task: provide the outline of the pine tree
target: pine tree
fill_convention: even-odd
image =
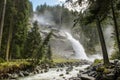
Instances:
[[[48,60],[50,60],[51,62],[52,58],[52,52],[51,47],[52,46],[48,45],[48,49],[47,56]]]
[[[42,43],[42,44],[39,49],[38,52],[38,54],[36,56],[37,59],[40,59],[44,61],[45,60],[47,60],[48,56],[49,46],[49,42],[52,35],[52,30],[45,38]]]
[[[26,48],[25,53],[25,55],[24,53],[26,59],[27,58],[35,58],[38,52],[38,49],[41,44],[41,38],[38,25],[37,22],[36,20],[33,24],[33,29],[32,27],[31,31],[29,31],[26,42],[25,50]]]
[[[21,0],[17,1],[19,0],[13,0],[15,1],[15,5],[17,12],[17,14],[15,18],[16,18],[15,25],[14,23],[13,36],[12,41],[11,52],[10,50],[11,54],[11,57],[14,58],[22,58],[24,52],[24,48],[27,35],[28,29],[28,22],[30,15],[29,11],[30,13],[30,4],[29,0]]]
[[[30,15],[29,16],[30,9],[30,5],[31,7],[29,0],[24,0],[26,1],[22,0],[18,1],[19,0],[7,0],[6,8],[6,12],[4,22],[3,36],[2,40],[1,53],[3,54],[0,54],[1,57],[8,60],[10,58],[21,58],[24,51],[24,46],[28,30],[27,28],[28,24],[28,20]],[[6,0],[1,0],[4,1]],[[0,4],[2,4],[1,2]]]
[[[6,6],[7,0],[4,0],[4,3],[2,13],[1,23],[0,28],[0,52],[1,50],[2,39],[3,33],[4,22],[5,16]]]
[[[87,10],[85,11],[87,12],[83,12],[86,14],[83,14],[87,17],[83,17],[86,19],[85,24],[90,24],[88,23],[96,22],[96,24],[97,28],[100,41],[102,50],[103,56],[104,65],[107,66],[110,64],[109,61],[107,50],[105,40],[103,34],[101,23],[107,16],[108,13],[110,9],[109,7],[110,5],[109,6],[110,0],[103,0],[105,1],[98,0],[94,1],[92,0],[88,0],[88,1],[90,4]],[[77,0],[77,2],[80,6],[84,0]],[[89,16],[88,14],[89,12]]]

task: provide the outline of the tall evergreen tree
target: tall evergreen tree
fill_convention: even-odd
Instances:
[[[47,56],[48,60],[52,60],[52,52],[51,47],[52,46],[48,45],[48,49]]]
[[[49,47],[48,49],[50,39],[52,35],[52,30],[45,38],[42,43],[42,44],[39,49],[38,52],[38,54],[36,56],[37,59],[46,60],[48,57],[48,53]]]
[[[5,14],[3,34],[2,42],[1,53],[3,54],[0,54],[2,58],[7,59],[11,57],[12,58],[21,58],[21,54],[23,54],[24,50],[24,45],[26,40],[28,29],[27,29],[29,17],[30,16],[29,11],[30,13],[30,5],[31,7],[29,0],[19,0],[21,1],[15,0],[7,0],[6,9],[6,13],[8,14]],[[1,0],[4,1],[6,0]]]
[[[35,58],[38,53],[38,48],[40,47],[41,43],[41,38],[38,25],[36,20],[33,24],[33,29],[32,27],[31,31],[29,31],[26,42],[25,51],[25,55],[24,53],[25,57],[26,58]]]
[[[85,22],[86,24],[91,23],[95,21],[97,26],[99,36],[102,50],[103,54],[103,57],[104,65],[107,66],[110,64],[109,61],[107,50],[104,37],[103,35],[102,26],[101,28],[101,23],[106,17],[108,13],[110,8],[108,7],[111,5],[108,5],[110,2],[110,0],[100,1],[102,0],[95,0],[97,1],[92,0],[88,0],[89,4],[89,8],[87,9],[85,13],[86,13],[87,13],[87,14],[85,14],[86,16],[86,21],[88,22]],[[85,0],[77,0],[77,3],[80,5],[83,3],[81,2]],[[106,4],[107,2],[108,4]],[[89,15],[87,15],[88,14],[89,13]]]
[[[17,11],[17,15],[15,16],[16,20],[14,25],[13,34],[12,41],[11,52],[10,50],[11,54],[11,57],[16,58],[21,58],[24,52],[24,45],[26,40],[28,29],[28,22],[30,15],[29,11],[30,13],[30,4],[29,0],[21,0],[17,1],[19,0],[14,0],[15,2],[15,6]]]
[[[115,30],[116,37],[117,41],[118,48],[119,50],[119,54],[120,52],[120,42],[119,33],[119,29],[116,16],[115,14],[115,10],[114,6],[115,2],[114,0],[110,0],[110,2],[112,13],[113,19]]]
[[[6,55],[6,61],[9,61],[10,56],[9,55],[10,51],[10,47],[12,39],[12,35],[14,26],[14,22],[13,21],[15,20],[14,16],[16,15],[15,4],[13,0],[12,5],[10,8],[10,13],[13,13],[9,15],[10,21],[9,26],[9,30],[7,42]]]
[[[6,6],[7,0],[4,0],[4,3],[3,8],[1,21],[0,30],[0,52],[1,50],[2,38],[3,33],[4,21],[5,16]]]

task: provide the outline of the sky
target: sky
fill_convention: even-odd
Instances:
[[[48,5],[53,6],[61,3],[66,0],[30,0],[33,4],[33,8],[34,12],[35,10],[38,4],[39,5],[46,3]]]

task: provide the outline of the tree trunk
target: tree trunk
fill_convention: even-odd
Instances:
[[[9,30],[8,39],[7,43],[6,56],[6,60],[8,63],[9,59],[10,47],[10,42],[11,44],[12,37],[13,25],[12,26],[13,22],[13,18],[11,18]]]
[[[113,18],[115,28],[115,32],[117,41],[118,48],[119,50],[119,54],[120,52],[120,42],[119,35],[119,31],[116,18],[114,9],[113,5],[113,1],[111,0],[111,7]]]
[[[4,24],[5,12],[6,8],[6,4],[7,0],[4,0],[3,10],[2,15],[1,23],[0,30],[0,52],[1,50],[2,38],[3,28]]]
[[[99,22],[99,18],[97,18],[97,23],[96,21],[97,25],[97,28],[100,40],[102,50],[103,56],[104,65],[107,66],[109,65],[109,60],[106,46],[105,41],[102,30],[100,20]]]

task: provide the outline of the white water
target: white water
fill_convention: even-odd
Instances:
[[[64,70],[57,72],[58,71],[56,70],[60,68],[56,68],[49,69],[49,71],[48,72],[35,75],[22,78],[17,79],[20,80],[65,80],[66,79],[67,80],[72,77],[77,77],[77,75],[79,72],[79,70],[83,70],[90,65],[82,65],[77,67],[73,66],[73,70],[68,74],[66,74],[66,71],[67,67],[63,68],[62,69]],[[92,56],[89,58],[88,58],[82,45],[79,41],[74,38],[73,38],[71,34],[65,31],[65,33],[67,37],[67,39],[71,42],[69,43],[73,45],[72,46],[75,52],[75,58],[77,59],[81,59],[92,60],[96,58],[96,55]],[[62,74],[63,74],[63,76],[59,76]],[[98,56],[97,57],[98,59]]]
[[[80,59],[84,59],[88,60],[88,58],[82,45],[79,41],[74,38],[73,38],[71,34],[67,32],[64,33],[67,35],[67,39],[70,41],[75,52],[75,58]]]
[[[71,77],[77,77],[77,75],[79,73],[79,70],[84,70],[85,68],[88,67],[89,65],[83,65],[78,67],[73,66],[73,70],[69,74],[66,74],[66,69],[68,67],[62,68],[64,70],[57,72],[57,69],[60,69],[60,68],[52,68],[52,69],[50,69],[48,72],[45,73],[38,74],[33,76],[28,76],[28,77],[20,78],[16,80],[65,80],[65,79],[68,80],[69,78],[71,78]],[[59,76],[60,74],[63,74],[63,76]],[[64,78],[66,78],[64,79]]]

